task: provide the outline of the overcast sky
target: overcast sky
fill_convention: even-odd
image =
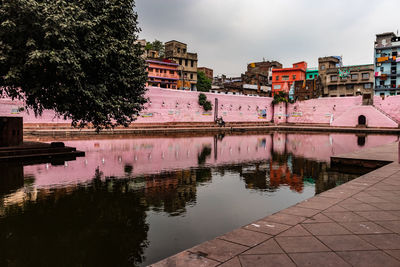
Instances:
[[[174,39],[188,44],[188,52],[198,52],[199,66],[205,66],[214,69],[214,75],[225,74],[229,76],[239,75],[245,71],[247,63],[264,60],[277,60],[287,67],[298,61],[306,61],[309,67],[317,67],[318,57],[333,55],[341,55],[345,65],[366,64],[373,62],[373,45],[375,34],[390,31],[396,32],[400,27],[400,0],[338,0],[334,1],[322,0],[136,0],[136,8],[139,18],[139,24],[142,30],[138,37],[152,41],[156,39],[166,42]]]

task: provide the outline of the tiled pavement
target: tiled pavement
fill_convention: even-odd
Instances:
[[[247,225],[170,257],[152,265],[153,266],[251,266],[371,266],[400,266],[400,166],[397,162],[397,153],[391,156],[396,162],[392,163],[358,178],[291,207]]]

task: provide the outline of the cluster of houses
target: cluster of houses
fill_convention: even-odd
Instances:
[[[238,77],[228,77],[224,75],[213,77],[213,69],[205,67],[197,67],[197,53],[188,53],[186,44],[175,40],[166,42],[164,56],[161,58],[156,51],[146,51],[145,55],[148,65],[148,85],[164,88],[186,90],[196,90],[197,78],[197,72],[202,71],[212,82],[211,92],[227,94],[258,96],[273,96],[283,91],[291,100],[303,100],[322,97],[340,97],[361,95],[366,103],[371,102],[374,95],[384,97],[392,95],[400,95],[400,55],[400,37],[392,32],[376,34],[376,40],[374,44],[374,64],[358,65],[344,65],[342,57],[338,56],[318,57],[318,67],[310,69],[305,61],[295,63],[290,67],[284,68],[280,62],[274,61],[268,61],[256,62],[248,64],[245,73]],[[140,40],[144,45],[146,41]]]

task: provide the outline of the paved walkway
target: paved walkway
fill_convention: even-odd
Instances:
[[[152,265],[153,266],[251,266],[379,266],[400,266],[400,167],[398,163],[397,144],[385,146],[343,156],[350,158],[361,158],[377,160],[385,154],[385,160],[396,161],[383,167],[286,209],[182,252]]]

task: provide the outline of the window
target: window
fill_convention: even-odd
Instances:
[[[177,52],[180,53],[180,48],[177,48]]]
[[[185,66],[188,66],[188,61],[189,60],[185,59]]]
[[[372,84],[371,83],[367,83],[365,84],[364,85],[364,89],[371,89],[372,88]]]
[[[190,77],[190,79],[193,79],[193,74],[191,72]]]
[[[148,68],[148,72],[153,72],[153,68]]]
[[[321,65],[321,70],[325,70],[325,65]]]
[[[328,88],[330,90],[336,90],[337,88],[337,86],[335,85],[329,85]]]
[[[369,73],[362,73],[362,79],[369,79]]]
[[[186,53],[186,49],[183,49],[183,53]]]
[[[380,67],[380,71],[383,72],[384,72],[384,67]]]
[[[381,63],[377,63],[376,66],[379,67],[383,64]]]
[[[274,89],[277,90],[281,89],[281,85],[274,85]]]
[[[337,81],[338,80],[338,76],[336,75],[331,75],[330,79],[331,77],[331,81]]]
[[[169,74],[173,74],[176,73],[172,70],[168,71],[171,73]]]
[[[289,76],[287,75],[283,76],[282,75],[282,80],[285,81],[289,80]]]
[[[296,79],[296,75],[293,75],[292,78],[294,81]]]
[[[182,65],[182,59],[179,59],[179,65]]]
[[[279,80],[279,76],[276,76],[276,80],[278,81]]]
[[[194,62],[195,61],[191,60],[191,67],[194,67]]]
[[[354,89],[354,85],[352,84],[347,84],[346,87],[346,89]]]
[[[353,80],[357,80],[358,78],[358,74],[351,74],[351,79]]]

